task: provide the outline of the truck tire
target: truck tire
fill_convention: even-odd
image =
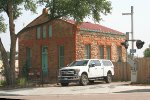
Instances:
[[[83,73],[81,76],[80,80],[80,84],[84,86],[88,84],[89,83],[88,76],[87,75]]]
[[[68,86],[70,84],[68,83],[61,83],[61,86]]]
[[[107,75],[106,79],[105,77],[105,82],[107,83],[111,83],[112,81],[112,75],[110,71]]]

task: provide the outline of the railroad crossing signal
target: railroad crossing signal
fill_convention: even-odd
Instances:
[[[127,40],[124,41],[126,42],[122,42],[121,45],[123,45],[127,50],[129,45]]]
[[[143,46],[145,42],[140,40],[137,40],[136,43],[136,47],[139,49],[141,49]]]
[[[137,49],[141,49],[143,46],[145,42],[140,40],[126,40],[120,44],[123,45],[127,50],[129,45],[128,41],[136,41],[136,45]]]

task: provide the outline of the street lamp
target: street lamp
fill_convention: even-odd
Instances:
[[[131,12],[129,13],[122,13],[122,15],[131,15],[131,40],[134,40],[133,29],[133,6],[131,6]],[[132,41],[132,50],[134,50],[134,41]],[[132,60],[133,59],[134,53],[131,52],[132,56]]]

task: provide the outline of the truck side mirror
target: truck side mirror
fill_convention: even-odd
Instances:
[[[88,66],[90,67],[95,67],[95,63],[93,63]]]

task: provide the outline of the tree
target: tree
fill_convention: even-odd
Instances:
[[[91,15],[93,19],[97,22],[99,22],[101,19],[101,14],[107,15],[107,14],[112,12],[110,12],[111,10],[111,2],[107,0],[41,0],[41,2],[45,2],[46,4],[46,6],[49,10],[49,15],[51,19],[52,20],[57,18],[66,17],[70,17],[77,21],[77,22],[81,22],[86,17],[90,17]]]
[[[111,13],[111,2],[106,0],[0,0],[0,14],[4,11],[7,15],[9,19],[9,26],[11,43],[10,50],[10,56],[9,60],[11,61],[8,61],[8,58],[7,53],[0,39],[0,51],[2,55],[2,58],[5,69],[5,73],[7,73],[6,79],[8,83],[8,85],[13,85],[15,82],[15,61],[16,45],[16,41],[19,35],[19,32],[17,35],[15,32],[15,27],[14,20],[18,18],[21,14],[22,8],[25,8],[25,10],[29,10],[33,12],[35,12],[36,8],[36,4],[38,3],[42,4],[46,4],[46,6],[49,10],[49,18],[52,20],[59,18],[66,17],[72,18],[78,22],[82,22],[85,17],[89,17],[92,16],[95,21],[98,22],[101,20],[101,14],[108,15],[106,14]],[[0,28],[0,32],[5,32],[6,28],[6,24],[3,21],[3,17],[4,16],[0,15],[0,26],[3,26]]]
[[[34,1],[36,0],[0,0],[0,15],[1,13],[0,18],[0,32],[5,32],[6,30],[6,25],[3,20],[4,20],[3,15],[2,17],[2,13],[6,13],[8,17],[9,21],[9,27],[11,43],[10,48],[10,56],[8,59],[7,53],[2,43],[1,38],[0,39],[0,50],[3,62],[5,74],[7,85],[14,85],[15,83],[15,62],[16,46],[16,42],[18,35],[17,33],[16,35],[15,28],[14,20],[15,20],[22,14],[21,12],[24,7],[25,10],[29,10],[35,13],[36,9],[36,4],[38,3]],[[8,60],[9,58],[9,62]]]
[[[2,60],[1,53],[0,51],[0,60]]]
[[[144,57],[150,57],[150,44],[148,49],[147,47],[144,51]]]
[[[4,23],[4,19],[1,15],[0,17],[0,32],[5,32],[6,30],[6,24]]]

